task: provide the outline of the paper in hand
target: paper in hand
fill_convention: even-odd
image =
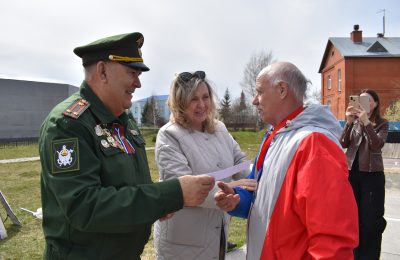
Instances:
[[[251,163],[251,161],[245,161],[241,163],[225,169],[209,173],[206,174],[213,177],[214,177],[216,181],[224,179],[229,177],[239,172],[244,170],[248,170]]]

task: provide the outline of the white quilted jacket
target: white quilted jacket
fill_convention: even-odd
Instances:
[[[212,134],[185,129],[176,124],[169,122],[160,129],[157,138],[155,151],[157,167],[159,171],[160,181],[176,178],[183,175],[198,175],[223,169],[238,164],[246,159],[239,146],[229,133],[222,122],[218,122],[216,132]],[[157,221],[154,226],[154,242],[157,259],[203,259],[207,260],[218,259],[222,223],[224,223],[225,232],[227,232],[230,217],[216,206],[213,198],[214,193],[218,191],[218,187],[214,187],[204,203],[198,207],[185,207],[179,211],[169,220],[161,222]],[[234,179],[246,178],[248,171],[235,174]],[[231,181],[231,178],[223,180]]]

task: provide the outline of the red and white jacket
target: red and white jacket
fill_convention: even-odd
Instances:
[[[252,199],[245,198],[246,194],[239,191],[242,203],[249,203],[248,212],[247,259],[341,259],[353,259],[353,249],[358,245],[358,220],[357,207],[348,177],[347,162],[344,154],[339,144],[340,126],[327,107],[319,105],[313,105],[308,107],[294,119],[287,123],[287,127],[280,129],[275,136],[267,152],[260,175],[257,191],[253,194],[249,193]],[[237,208],[247,208],[241,205]]]

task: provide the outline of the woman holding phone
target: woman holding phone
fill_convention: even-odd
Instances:
[[[354,106],[351,102],[346,111],[346,123],[340,141],[343,148],[347,148],[346,155],[348,163],[349,175],[349,179],[357,202],[359,215],[359,245],[354,252],[355,259],[379,259],[381,250],[382,234],[386,226],[386,222],[384,218],[385,182],[384,170],[382,154],[381,150],[385,143],[388,133],[388,121],[380,116],[380,102],[379,97],[375,91],[368,89],[362,91],[360,97],[368,97],[369,101],[369,106],[366,110],[361,106]],[[369,112],[365,111],[369,108]]]

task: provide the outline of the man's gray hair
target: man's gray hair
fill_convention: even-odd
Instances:
[[[94,72],[96,67],[96,63],[92,64],[88,66],[85,66],[84,69],[84,76],[86,77],[84,77],[86,81],[90,80]]]
[[[311,84],[311,81],[307,79],[301,71],[293,64],[289,62],[276,62],[278,63],[270,64],[270,68],[266,74],[267,74],[271,85],[275,86],[281,82],[285,82],[298,100],[301,101],[306,97],[306,91],[309,84]]]

